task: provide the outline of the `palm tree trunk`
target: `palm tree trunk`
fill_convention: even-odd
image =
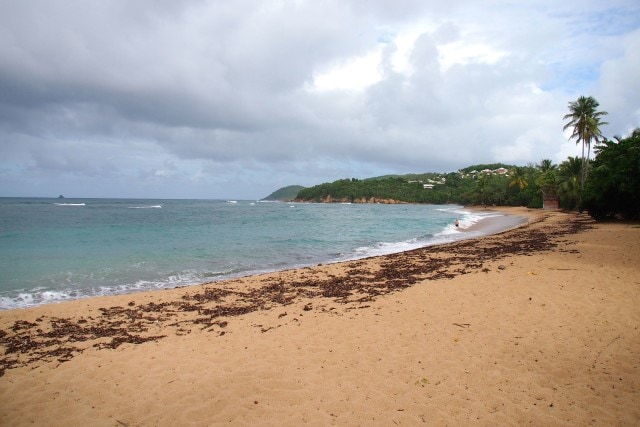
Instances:
[[[583,137],[582,142],[582,159],[581,178],[580,185],[581,193],[584,189],[584,185],[586,178],[585,173],[586,169],[585,164],[585,157],[584,153],[585,141]]]
[[[585,183],[588,178],[590,161],[590,148],[591,140],[590,138],[587,147],[587,156],[586,163],[584,171],[584,179]]]

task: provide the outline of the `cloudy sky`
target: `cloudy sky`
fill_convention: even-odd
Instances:
[[[503,162],[524,165],[546,158],[559,162],[580,152],[561,130],[568,103],[581,95],[594,96],[608,113],[604,136],[626,135],[640,123],[640,3],[636,0],[446,0],[201,0],[0,0],[0,196],[34,196],[258,199],[290,183],[309,186],[342,178],[363,178],[393,173],[448,172],[477,163]]]

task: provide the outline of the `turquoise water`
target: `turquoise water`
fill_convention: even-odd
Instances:
[[[350,204],[300,204],[246,201],[193,200],[71,199],[0,198],[0,310],[87,297],[175,287],[264,272],[390,253],[461,238],[463,234],[451,224],[458,217],[463,228],[481,219],[482,215],[472,213],[458,206]]]

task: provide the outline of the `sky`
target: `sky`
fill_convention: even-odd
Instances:
[[[640,3],[636,0],[448,0],[210,0],[0,0],[0,197],[65,197],[261,199],[284,185],[310,186],[343,178],[365,178],[389,174],[452,172],[469,165],[499,162],[524,166],[548,158],[558,163],[581,150],[563,129],[568,103],[583,95],[597,98],[609,124],[601,128],[605,137],[626,136],[640,124]]]

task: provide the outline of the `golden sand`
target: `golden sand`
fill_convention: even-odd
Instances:
[[[375,258],[288,271],[173,290],[82,300],[0,313],[0,350],[2,357],[0,384],[0,425],[102,425],[106,426],[245,425],[522,425],[640,425],[640,226],[627,223],[592,223],[586,216],[521,209],[500,210],[531,217],[529,225],[488,237]]]

